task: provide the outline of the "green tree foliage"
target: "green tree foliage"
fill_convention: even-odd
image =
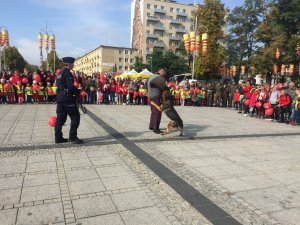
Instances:
[[[180,74],[185,73],[189,71],[189,69],[187,65],[187,60],[183,57],[176,54],[172,51],[164,51],[156,49],[154,49],[153,54],[149,56],[152,57],[152,72],[157,72],[159,68],[166,68],[168,73],[168,76],[172,76],[176,74]]]
[[[48,61],[49,65],[49,71],[55,72],[58,68],[62,68],[63,66],[62,60],[58,57],[57,52],[51,51],[50,51],[47,56]],[[44,71],[48,70],[47,69],[47,61],[43,61],[42,66]],[[55,57],[55,69],[54,66],[54,55]]]
[[[239,74],[242,64],[246,64],[249,68],[251,63],[251,59],[253,55],[257,49],[257,42],[254,35],[256,31],[264,12],[264,0],[245,0],[244,4],[243,6],[235,7],[231,13],[229,14],[227,19],[229,27],[229,33],[228,37],[226,41],[226,53],[227,51],[229,65],[234,65],[238,66],[238,74]]]
[[[198,19],[198,30],[200,34],[206,32],[206,29],[201,25],[205,25],[208,29],[208,51],[206,56],[199,55],[196,60],[195,72],[195,76],[198,77],[202,75],[208,76],[212,76],[217,75],[219,68],[224,61],[224,51],[223,47],[221,43],[224,39],[224,33],[223,29],[225,24],[226,9],[225,11],[224,3],[223,5],[220,0],[204,0],[204,6],[200,8],[196,11],[195,15]]]
[[[135,57],[135,61],[134,65],[129,69],[134,69],[138,72],[140,72],[146,68],[149,70],[150,70],[150,66],[148,64],[144,64],[143,62],[143,58],[141,57]]]
[[[4,53],[2,59],[2,64],[3,66],[4,64],[6,69],[22,71],[27,63],[19,52],[17,48],[13,46],[14,47],[5,47],[4,49]],[[5,61],[5,64],[4,63]]]

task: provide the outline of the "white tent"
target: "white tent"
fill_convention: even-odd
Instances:
[[[143,71],[131,77],[134,78],[139,78],[137,77],[147,78],[151,77],[153,75],[149,70],[145,69]]]

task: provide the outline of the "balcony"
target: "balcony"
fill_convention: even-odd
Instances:
[[[180,25],[181,23],[181,21],[180,20],[172,19],[170,20],[170,24],[176,24]]]
[[[153,26],[154,30],[158,30],[163,31],[165,30],[164,26],[160,25],[157,25]]]
[[[175,36],[171,36],[170,39],[170,41],[180,41],[182,39],[179,37]]]
[[[176,31],[176,33],[187,33],[186,29],[182,28],[177,28]]]
[[[158,39],[158,35],[156,34],[146,34],[147,38]]]
[[[180,11],[178,12],[176,12],[176,14],[177,16],[186,17],[188,16],[186,12]]]
[[[154,13],[166,14],[166,10],[162,9],[154,9]]]
[[[157,22],[159,21],[159,18],[157,17],[151,16],[147,16],[147,20]]]
[[[154,43],[154,48],[164,48],[165,46],[163,42],[154,42],[153,45]]]

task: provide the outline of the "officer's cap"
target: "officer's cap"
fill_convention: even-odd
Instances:
[[[66,64],[73,64],[75,60],[75,58],[71,57],[66,57],[62,58],[63,63]]]

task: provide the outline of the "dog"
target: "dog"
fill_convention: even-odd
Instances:
[[[173,102],[172,96],[168,93],[163,93],[162,104],[161,109],[171,121],[168,123],[167,128],[161,135],[166,135],[170,133],[171,133],[174,128],[178,128],[176,129],[180,131],[179,137],[183,135],[183,122],[181,118],[174,107]]]

